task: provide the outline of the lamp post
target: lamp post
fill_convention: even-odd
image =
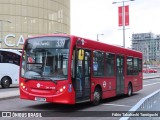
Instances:
[[[0,22],[1,28],[0,26],[1,32],[1,39],[0,40],[1,44],[1,48],[3,48],[2,44],[3,46],[3,22],[12,23],[11,21],[7,20],[0,20]]]
[[[99,37],[98,36],[101,35],[105,35],[103,34],[97,34],[97,42],[98,40],[99,42]]]
[[[133,1],[135,0],[127,0],[127,1],[113,2],[112,4],[122,3],[122,19],[123,33],[123,46],[125,49],[125,19],[124,16],[125,18],[124,13],[125,15],[124,4],[126,2]]]

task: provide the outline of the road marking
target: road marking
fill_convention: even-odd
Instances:
[[[149,82],[150,83],[152,81],[142,81],[145,82]]]
[[[2,98],[14,96],[18,96],[19,94],[19,90],[14,90],[12,91],[7,91],[0,93],[0,98]]]
[[[115,106],[128,107],[133,107],[131,106],[125,105],[113,104],[101,104],[104,105]]]
[[[158,82],[154,83],[145,85],[143,85],[144,87],[157,84],[158,83],[160,83],[160,82]]]

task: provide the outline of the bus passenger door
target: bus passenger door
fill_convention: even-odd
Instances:
[[[117,95],[125,93],[124,92],[124,57],[122,56],[117,56],[116,61],[116,93]]]
[[[90,99],[90,82],[91,84],[90,79],[90,62],[91,64],[90,59],[91,59],[90,56],[90,51],[86,50],[84,50],[84,56],[83,60],[79,60],[78,58],[78,54],[77,56],[76,67],[76,87],[75,85],[76,89],[76,100],[77,104],[78,102],[89,101]]]

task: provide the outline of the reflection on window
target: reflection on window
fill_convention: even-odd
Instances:
[[[71,71],[72,78],[75,78],[75,50],[73,50],[72,58]]]
[[[139,71],[138,58],[128,57],[127,60],[127,75],[138,75]]]
[[[85,52],[85,75],[88,75],[90,72],[90,68],[89,70],[90,66],[89,68],[90,64],[90,54],[87,52]]]
[[[115,72],[114,74],[115,62],[115,55],[114,54],[106,53],[106,75],[109,76],[114,76]]]
[[[133,75],[133,58],[129,57],[127,59],[127,75]]]
[[[134,64],[133,75],[138,75],[138,70],[139,72],[138,67],[138,59],[136,58],[134,58]]]
[[[104,76],[104,53],[102,52],[94,51],[93,54],[94,58],[93,56],[93,76]]]
[[[10,52],[6,51],[1,51],[0,54],[0,63],[9,63],[17,65],[20,65],[20,55]]]
[[[138,65],[139,63],[138,68],[139,72],[142,72],[142,59],[138,59]]]
[[[33,79],[45,79],[59,77],[60,79],[63,78],[67,78],[68,74],[68,59],[69,49],[49,49],[45,48],[47,49],[41,49],[27,50],[24,52],[22,66],[23,71],[22,69],[21,75],[26,78]]]

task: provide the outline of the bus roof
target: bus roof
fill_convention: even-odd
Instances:
[[[62,34],[58,33],[59,34],[47,34],[35,36],[33,36],[27,39],[34,38],[42,37],[53,36],[59,36],[68,37],[82,39],[88,42],[89,43],[88,46],[90,48],[94,48],[92,49],[99,48],[101,50],[107,49],[107,52],[109,49],[109,52],[111,48],[112,49],[111,52],[115,51],[113,52],[117,53],[115,52],[120,53],[118,52],[123,53],[130,53],[135,54],[133,53],[137,54],[142,55],[142,52],[126,48],[116,45],[109,44],[93,40],[86,38],[81,37],[73,35],[66,34]],[[108,46],[107,47],[107,48],[104,47]],[[76,40],[78,39],[73,39]]]

